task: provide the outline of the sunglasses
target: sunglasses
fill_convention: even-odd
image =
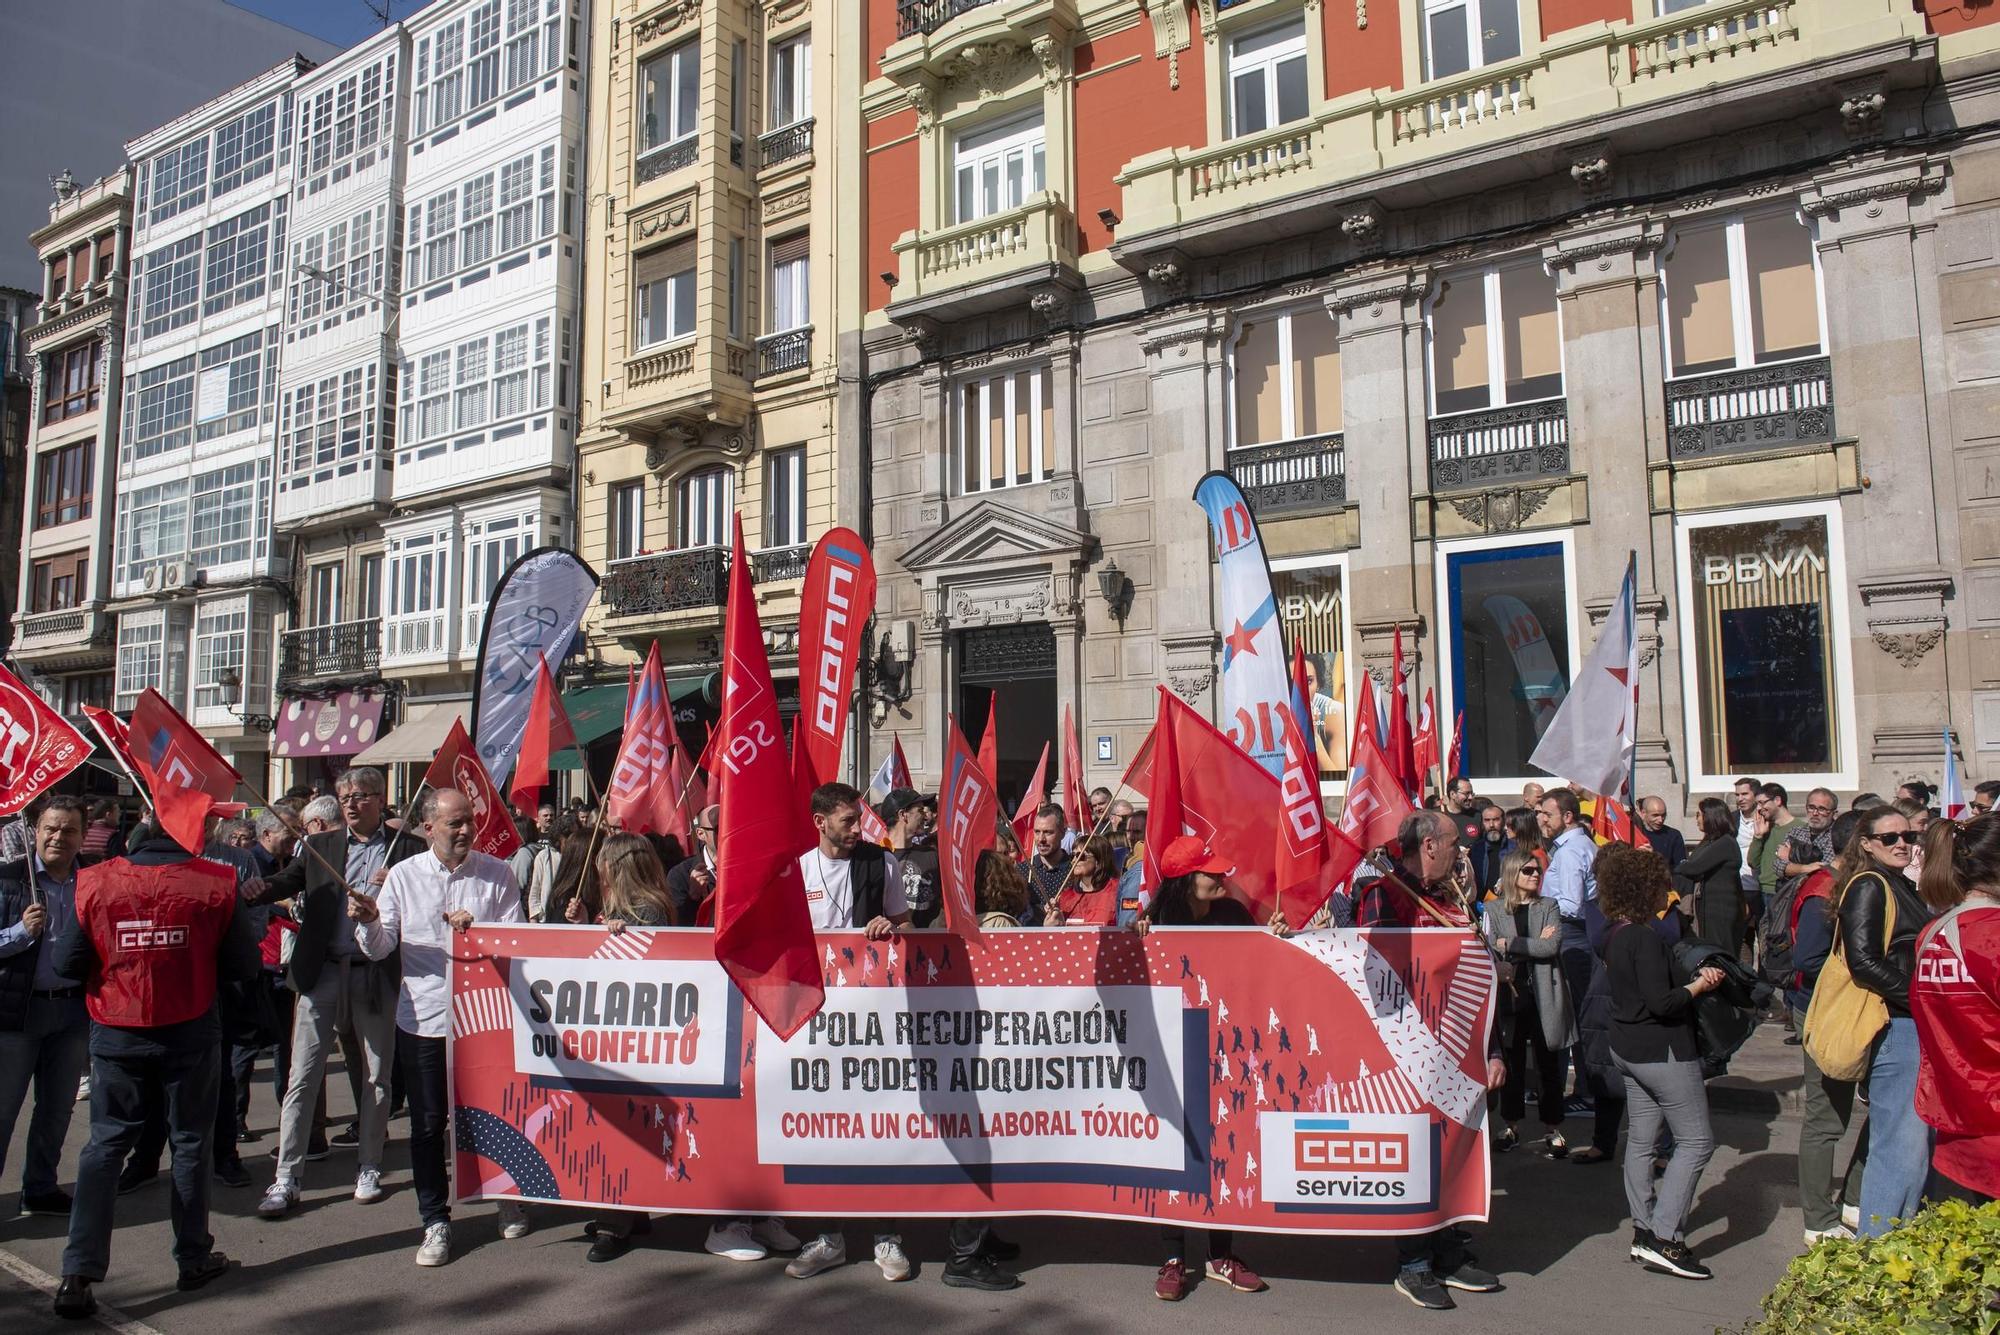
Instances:
[[[1542,870],[1538,867],[1527,867],[1520,870],[1517,874],[1519,876],[1540,879],[1542,875]]]
[[[1920,844],[1923,836],[1914,831],[1898,831],[1866,836],[1866,838],[1887,846],[1893,846],[1899,843],[1905,843],[1913,847]]]

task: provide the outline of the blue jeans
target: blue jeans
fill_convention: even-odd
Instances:
[[[23,1194],[42,1195],[56,1191],[58,1165],[72,1116],[79,1082],[88,1063],[89,1020],[82,997],[60,998],[30,996],[23,1030],[0,1033],[0,1172],[4,1172],[6,1152],[31,1085],[35,1096],[26,1142],[22,1180]]]
[[[1914,1108],[1920,1047],[1913,1019],[1893,1016],[1877,1043],[1868,1075],[1869,1156],[1861,1194],[1862,1237],[1879,1237],[1890,1231],[1893,1221],[1907,1221],[1918,1211],[1928,1173],[1933,1133]]]

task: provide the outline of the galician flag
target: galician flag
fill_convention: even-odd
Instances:
[[[1533,766],[1594,793],[1630,802],[1629,784],[1636,744],[1637,720],[1638,652],[1636,637],[1636,558],[1629,561],[1625,578],[1595,646],[1574,677],[1572,684],[1529,759]]]

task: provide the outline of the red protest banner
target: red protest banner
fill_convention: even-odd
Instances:
[[[991,776],[982,771],[968,749],[954,717],[948,720],[942,787],[939,796],[938,845],[945,927],[974,940],[980,937],[979,916],[976,907],[976,871],[980,853],[995,846],[999,808],[998,795]]]
[[[1494,968],[1478,940],[1466,930],[1313,931],[1283,941],[1264,931],[1184,928],[989,933],[977,946],[947,932],[917,932],[878,942],[848,931],[809,938],[829,1004],[786,1041],[749,1015],[699,932],[628,928],[612,951],[602,930],[498,923],[472,928],[451,977],[452,1063],[460,1199],[530,1199],[637,1211],[723,1215],[769,1212],[831,1218],[1057,1214],[1264,1231],[1379,1236],[1418,1233],[1486,1216],[1489,1186],[1484,1079]],[[603,997],[631,996],[633,1019],[606,1016]]]
[[[869,549],[857,533],[845,528],[833,528],[822,535],[808,560],[800,607],[800,712],[794,726],[802,733],[811,773],[819,782],[837,775],[844,734],[852,704],[852,687],[865,624],[875,608],[876,578]]]
[[[460,791],[471,805],[475,824],[474,847],[492,856],[507,858],[522,847],[519,835],[506,805],[479,756],[460,718],[454,718],[451,729],[424,776],[423,783],[435,791]]]
[[[0,667],[0,815],[14,815],[84,762],[91,750],[88,740],[5,667]]]

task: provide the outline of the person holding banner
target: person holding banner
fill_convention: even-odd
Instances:
[[[668,871],[668,884],[678,921],[687,924],[697,924],[702,909],[714,891],[716,862],[715,845],[721,810],[718,805],[710,804],[699,812],[692,827],[697,851]]]
[[[1356,925],[1388,928],[1449,927],[1469,930],[1472,917],[1453,873],[1464,857],[1455,820],[1441,812],[1417,810],[1403,818],[1394,846],[1383,851],[1393,859],[1386,873],[1361,887]],[[1393,1285],[1417,1306],[1431,1310],[1448,1310],[1457,1306],[1448,1291],[1491,1292],[1502,1288],[1497,1277],[1476,1267],[1467,1245],[1470,1236],[1455,1227],[1398,1237],[1399,1269]],[[1487,1036],[1487,1088],[1492,1091],[1504,1087],[1508,1070],[1501,1054],[1498,1025]]]
[[[1169,842],[1160,852],[1159,869],[1162,879],[1148,910],[1134,921],[1133,928],[1143,934],[1153,926],[1256,927],[1251,911],[1228,893],[1225,880],[1235,872],[1234,865],[1211,850],[1198,835],[1182,835]],[[1233,1253],[1233,1235],[1227,1230],[1205,1230],[1205,1275],[1238,1292],[1260,1292],[1268,1285]],[[1154,1293],[1162,1301],[1179,1302],[1192,1288],[1186,1268],[1187,1230],[1179,1225],[1162,1226],[1163,1247],[1166,1254],[1156,1278]],[[1274,933],[1287,934],[1281,914],[1270,923]]]
[[[1102,835],[1092,835],[1077,844],[1071,858],[1071,883],[1049,900],[1044,910],[1043,924],[1050,927],[1073,926],[1107,927],[1129,925],[1132,916],[1121,915],[1115,853],[1110,840]]]
[[[372,961],[400,957],[402,976],[395,1011],[397,1054],[409,1100],[412,1170],[424,1236],[415,1261],[423,1267],[443,1266],[451,1259],[446,1038],[450,1023],[447,972],[454,939],[477,922],[525,922],[518,888],[505,862],[472,847],[476,823],[471,802],[456,789],[431,789],[425,796],[421,817],[430,841],[425,851],[391,868],[377,898],[351,894],[346,909],[356,946]],[[500,1203],[501,1236],[515,1240],[529,1231],[525,1210],[516,1202]]]

